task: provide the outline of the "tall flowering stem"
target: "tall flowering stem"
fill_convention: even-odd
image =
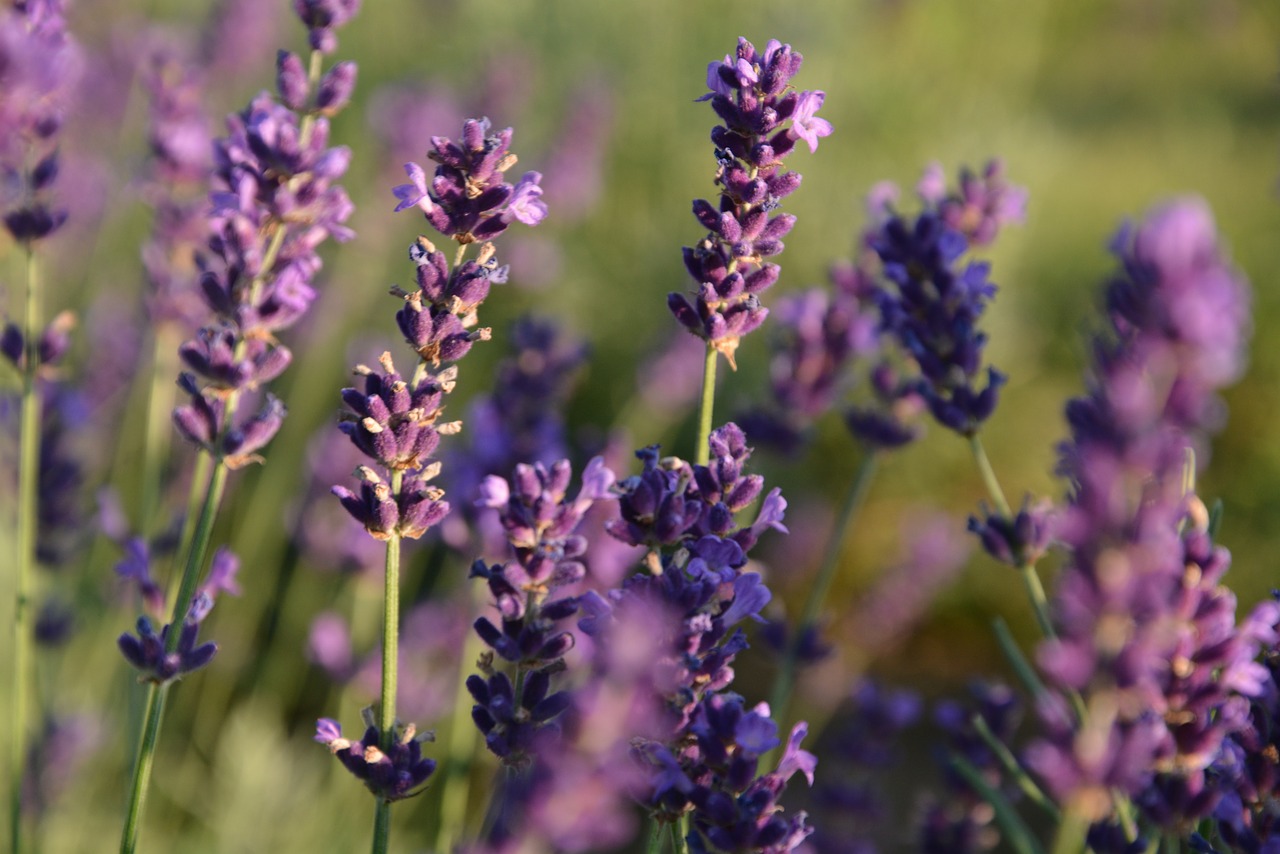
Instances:
[[[1180,199],[1154,210],[1139,225],[1124,228],[1112,244],[1121,266],[1105,289],[1106,322],[1094,344],[1094,362],[1087,392],[1067,405],[1070,439],[1061,445],[1059,469],[1072,487],[1059,535],[1070,550],[1050,605],[1057,636],[1041,643],[1036,656],[1049,690],[1037,708],[1046,734],[1026,751],[1027,762],[1065,811],[1056,851],[1080,850],[1085,837],[1095,850],[1115,850],[1154,839],[1175,840],[1214,811],[1223,793],[1215,763],[1232,764],[1231,740],[1248,725],[1250,699],[1264,691],[1265,669],[1256,660],[1259,647],[1276,643],[1277,606],[1266,602],[1237,625],[1235,597],[1220,582],[1230,565],[1230,553],[1214,542],[1208,512],[1194,490],[1188,459],[1203,459],[1207,436],[1221,424],[1222,408],[1216,392],[1239,376],[1247,330],[1248,285],[1224,257],[1209,209],[1197,199]]]
[[[0,183],[8,190],[0,200],[3,227],[25,253],[26,269],[21,328],[8,324],[3,336],[3,353],[21,373],[21,391],[16,534],[13,668],[10,716],[9,810],[11,850],[20,854],[23,840],[22,815],[23,772],[27,749],[28,708],[33,680],[31,604],[34,568],[37,558],[41,405],[39,368],[65,351],[65,333],[58,353],[50,351],[51,335],[58,336],[57,322],[42,330],[41,286],[35,245],[58,230],[69,214],[55,202],[53,191],[59,172],[59,135],[69,94],[79,69],[78,50],[68,34],[61,3],[6,4],[0,15]]]
[[[210,611],[217,588],[217,557],[202,587],[200,579],[229,471],[262,461],[258,453],[279,430],[286,411],[278,399],[266,392],[253,416],[237,417],[239,408],[288,366],[292,354],[275,336],[298,321],[316,296],[309,283],[321,265],[315,249],[329,236],[342,241],[353,235],[344,223],[353,208],[344,190],[334,182],[344,173],[351,154],[345,147],[328,148],[328,119],[349,101],[356,80],[354,63],[339,63],[321,78],[322,56],[337,45],[332,29],[355,13],[357,1],[330,10],[299,0],[294,9],[310,31],[313,50],[309,74],[295,54],[281,51],[277,64],[278,101],[264,91],[242,112],[228,117],[228,135],[216,143],[210,229],[204,252],[197,256],[202,296],[215,318],[178,349],[187,371],[180,376],[179,387],[191,400],[173,410],[175,428],[207,457],[210,474],[203,496],[193,488],[189,519],[199,504],[170,618],[157,635],[147,617],[139,619],[136,634],[125,633],[118,641],[121,651],[151,685],[121,845],[122,854],[135,851],[167,697],[174,679],[210,663],[217,644],[196,645],[197,628]]]
[[[430,156],[438,165],[430,182],[420,164],[405,164],[411,183],[394,188],[398,211],[416,207],[436,230],[457,243],[453,263],[424,236],[409,249],[419,287],[411,292],[395,287],[390,292],[403,302],[395,321],[418,360],[410,380],[398,374],[389,352],[381,356],[381,372],[361,365],[355,371],[365,379],[363,391],[350,387],[342,392],[347,409],[340,427],[374,464],[358,468],[359,492],[338,484],[332,491],[370,535],[386,544],[381,696],[377,716],[366,710],[367,730],[359,743],[343,738],[340,725],[329,719],[319,720],[316,736],[377,798],[372,851],[381,854],[389,846],[391,802],[414,795],[435,771],[436,761],[423,758],[415,727],[396,719],[400,540],[418,538],[450,512],[442,490],[432,484],[442,465],[431,461],[442,435],[458,433],[462,423],[441,421],[445,398],[456,385],[457,363],[477,341],[490,339],[491,330],[477,327],[479,309],[493,284],[506,281],[507,268],[499,266],[492,240],[515,221],[534,226],[546,216],[538,172],[526,172],[514,187],[502,175],[518,161],[510,151],[511,128],[490,135],[488,120],[467,120],[458,143],[444,137],[433,137]],[[482,242],[476,258],[466,259],[469,245]]]
[[[740,338],[761,326],[769,311],[760,304],[759,295],[776,282],[781,268],[763,260],[783,251],[782,238],[794,227],[795,217],[789,214],[770,215],[800,183],[800,173],[783,171],[784,161],[801,139],[815,152],[820,138],[831,134],[831,124],[815,115],[826,95],[821,91],[797,91],[789,84],[802,64],[802,55],[772,39],[761,54],[746,38],[740,38],[735,55],[710,63],[707,72],[708,93],[697,100],[709,101],[724,124],[715,127],[711,135],[718,167],[714,181],[721,191],[718,205],[703,199],[694,202],[693,213],[709,234],[694,247],[684,247],[684,263],[697,288],[691,299],[682,293],[669,293],[667,305],[680,324],[707,343],[695,462],[706,465],[706,438],[710,434],[718,354],[723,354],[733,369]]]

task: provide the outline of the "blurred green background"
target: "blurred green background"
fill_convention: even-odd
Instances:
[[[1230,581],[1248,605],[1280,583],[1273,565],[1280,511],[1280,316],[1277,175],[1280,171],[1280,3],[1221,0],[1079,0],[723,2],[620,4],[577,0],[367,1],[334,55],[360,62],[357,101],[334,122],[333,139],[354,150],[346,185],[357,206],[354,243],[327,247],[315,319],[295,339],[295,363],[275,387],[292,412],[262,467],[238,474],[217,537],[241,554],[244,595],[219,604],[205,632],[223,645],[215,664],[174,691],[143,836],[147,850],[192,852],[345,851],[366,846],[372,809],[368,797],[309,736],[316,715],[339,717],[351,731],[370,696],[329,691],[303,655],[308,625],[319,610],[373,607],[369,586],[299,566],[282,586],[289,510],[307,481],[306,444],[335,415],[351,362],[394,338],[389,283],[411,280],[405,249],[422,225],[412,214],[393,216],[390,187],[404,179],[381,139],[372,99],[386,86],[423,88],[515,130],[521,168],[540,169],[587,92],[608,97],[600,192],[591,209],[558,221],[554,185],[546,189],[553,213],[521,251],[499,249],[513,276],[481,309],[496,338],[464,360],[452,416],[486,385],[510,321],[528,310],[555,317],[590,342],[594,354],[566,416],[577,436],[625,426],[635,446],[661,441],[668,452],[692,456],[691,414],[672,416],[635,401],[636,365],[668,345],[675,331],[664,296],[688,286],[679,248],[701,237],[689,203],[713,192],[712,111],[693,100],[703,93],[706,64],[733,50],[737,37],[788,42],[806,57],[796,85],[827,92],[822,113],[836,129],[814,155],[803,149],[789,161],[805,183],[785,204],[799,219],[780,260],[784,276],[765,301],[823,280],[829,263],[848,256],[863,219],[861,197],[877,180],[895,180],[908,195],[926,162],[938,159],[949,172],[1002,156],[1010,179],[1031,192],[1027,224],[1005,231],[991,255],[1000,292],[988,315],[989,357],[1011,380],[983,438],[1008,493],[1062,494],[1051,474],[1064,399],[1079,392],[1100,284],[1113,266],[1105,244],[1120,222],[1175,194],[1199,193],[1210,202],[1231,255],[1254,284],[1255,328],[1249,376],[1226,395],[1231,411],[1201,491],[1226,505],[1222,539],[1236,555]],[[75,777],[47,821],[46,852],[108,850],[117,836],[131,757],[125,732],[142,696],[111,642],[135,617],[110,591],[118,550],[98,537],[74,565],[41,580],[42,590],[73,590],[82,609],[75,640],[41,665],[51,706],[97,720],[99,749]],[[53,244],[47,306],[86,314],[138,304],[141,284],[137,248],[150,223],[132,182],[144,158],[142,96],[136,91],[107,131],[68,140],[67,147],[104,158],[102,216]],[[934,428],[923,442],[888,460],[873,488],[832,597],[833,637],[854,638],[847,614],[903,552],[904,520],[933,509],[963,520],[983,494],[963,441]],[[1004,613],[1028,641],[1034,629],[1013,574],[977,555],[936,597],[919,625],[868,664],[876,676],[939,693],[956,690],[973,675],[1005,675],[988,624]],[[858,460],[839,423],[831,421],[799,462],[758,453],[756,468],[791,499],[793,528],[823,528]],[[131,36],[153,21],[175,32],[201,30],[207,10],[185,0],[164,3],[82,0],[72,8],[72,27],[89,52],[127,61]],[[84,501],[108,477],[128,501],[137,491],[139,392],[124,389],[121,420],[78,437],[93,461]],[[716,420],[765,397],[767,327],[740,348],[738,373],[722,378]],[[268,52],[215,84],[209,109],[225,112],[272,83],[274,55]],[[396,809],[395,850],[431,851],[436,798],[431,792]],[[795,614],[812,571],[792,556],[813,551],[774,542],[770,580]],[[809,698],[816,716],[823,717],[865,662],[847,649]],[[762,694],[770,666],[747,654],[740,669],[746,693]],[[278,44],[302,51],[305,37],[280,0]],[[0,271],[12,302],[20,269],[18,253],[0,245]],[[446,588],[461,585],[467,563],[451,556],[437,569]],[[99,359],[87,334],[78,341],[68,375]],[[431,549],[412,551],[407,585],[419,588]],[[274,644],[265,652],[254,643],[268,614],[279,617]],[[82,190],[62,184],[75,218]],[[96,448],[119,427],[119,452]],[[482,758],[473,791],[478,799],[488,766]]]

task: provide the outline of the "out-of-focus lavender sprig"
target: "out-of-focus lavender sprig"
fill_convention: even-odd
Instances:
[[[78,48],[67,32],[62,2],[7,3],[0,15],[0,213],[7,231],[20,243],[28,243],[49,236],[65,222],[68,212],[53,199],[53,188],[59,173],[59,137],[71,91],[83,63]]]
[[[1212,544],[1205,505],[1187,488],[1208,432],[1222,421],[1215,391],[1240,374],[1247,328],[1247,290],[1243,277],[1226,262],[1209,209],[1197,199],[1179,199],[1152,211],[1140,225],[1123,228],[1113,245],[1122,267],[1106,289],[1107,323],[1095,342],[1095,360],[1087,394],[1067,404],[1071,438],[1061,446],[1060,469],[1072,486],[1059,534],[1071,550],[1052,602],[1057,639],[1043,642],[1037,657],[1052,692],[1038,709],[1048,735],[1029,748],[1027,762],[1078,818],[1099,823],[1095,835],[1117,820],[1113,791],[1136,802],[1145,826],[1172,831],[1208,814],[1222,793],[1206,774],[1226,740],[1246,724],[1247,698],[1263,691],[1265,673],[1254,660],[1260,645],[1274,643],[1274,620],[1251,619],[1236,629],[1234,596],[1217,584],[1230,562],[1225,550]]]
[[[497,511],[516,560],[491,566],[477,560],[471,576],[485,579],[501,618],[501,628],[484,616],[474,623],[478,635],[499,657],[517,667],[514,687],[507,674],[487,666],[484,678],[472,675],[466,684],[477,704],[471,713],[492,751],[510,765],[521,766],[530,762],[529,752],[541,728],[555,725],[555,718],[570,703],[567,692],[550,693],[552,674],[565,668],[564,656],[573,645],[573,635],[559,625],[578,612],[577,598],[555,594],[582,579],[587,569],[581,561],[588,543],[575,532],[593,503],[612,498],[610,490],[616,478],[597,456],[584,469],[581,488],[572,501],[567,496],[572,470],[566,459],[546,468],[540,464],[517,466],[510,481],[490,475],[483,484],[480,503]]]
[[[518,159],[509,151],[511,128],[490,136],[488,120],[466,120],[460,142],[434,136],[430,157],[439,164],[429,184],[424,170],[412,162],[405,167],[412,183],[394,188],[398,211],[416,207],[435,228],[458,243],[453,265],[426,237],[420,237],[408,253],[416,266],[418,289],[410,292],[394,287],[391,293],[403,302],[395,321],[419,360],[408,382],[397,373],[389,353],[383,355],[381,373],[363,367],[356,370],[365,377],[365,390],[345,389],[342,396],[347,409],[341,428],[376,467],[362,465],[355,474],[361,482],[358,493],[339,485],[332,489],[349,513],[375,538],[386,543],[381,696],[376,720],[365,735],[365,743],[378,742],[381,753],[406,766],[400,776],[416,786],[433,772],[396,714],[399,631],[399,572],[401,539],[417,539],[450,511],[442,490],[430,484],[442,467],[431,460],[442,434],[458,432],[461,422],[440,422],[445,397],[456,385],[457,365],[476,341],[490,338],[490,329],[476,329],[478,310],[493,283],[506,281],[507,269],[499,266],[491,241],[516,221],[536,226],[546,215],[537,172],[526,173],[514,187],[502,176]],[[390,803],[409,791],[370,785],[377,798],[373,850],[386,852],[390,833]],[[341,755],[338,725],[325,719],[317,737]],[[534,677],[519,686],[524,696],[548,686],[547,679]],[[370,782],[372,770],[344,761],[350,771]],[[466,259],[468,245],[483,240],[476,258]]]
[[[913,725],[920,715],[920,698],[910,691],[887,688],[871,680],[862,680],[852,691],[847,710],[844,706],[822,739],[824,773],[815,784],[812,797],[816,829],[808,844],[817,854],[874,854],[878,849],[872,840],[875,830],[883,827],[890,817],[892,804],[885,796],[879,776],[885,773],[899,757],[904,731]]]
[[[717,204],[699,199],[693,205],[694,216],[710,233],[695,246],[684,248],[685,265],[697,288],[693,301],[683,294],[670,293],[667,304],[679,323],[735,365],[734,355],[741,338],[761,325],[769,311],[760,304],[759,295],[777,281],[780,267],[764,260],[783,251],[782,238],[794,227],[795,217],[789,214],[770,215],[800,183],[800,174],[783,170],[785,160],[801,139],[815,152],[820,138],[831,134],[831,124],[815,115],[826,95],[821,91],[795,91],[790,84],[802,64],[802,55],[773,39],[761,53],[745,38],[740,38],[735,54],[708,65],[707,84],[710,92],[698,100],[708,100],[724,124],[712,129],[718,167],[715,182],[722,192]]]
[[[1022,220],[1026,192],[1006,184],[999,161],[991,162],[980,179],[962,170],[960,192],[946,194],[939,167],[930,167],[918,190],[924,209],[912,219],[895,213],[888,196],[865,240],[881,261],[881,283],[874,293],[884,332],[893,336],[920,371],[915,386],[939,424],[970,437],[994,411],[1004,375],[988,367],[985,386],[978,387],[986,336],[977,325],[997,287],[989,280],[989,263],[964,259],[971,248],[991,243],[1001,226]]]

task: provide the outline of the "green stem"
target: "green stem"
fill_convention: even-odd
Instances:
[[[1056,821],[1061,819],[1061,814],[1056,804],[1041,790],[1027,773],[1007,746],[997,738],[981,715],[976,714],[970,719],[975,731],[1000,762],[1006,771],[1011,776],[1028,799],[1045,811],[1048,816]]]
[[[41,404],[36,381],[39,359],[40,311],[39,270],[34,250],[28,245],[26,251],[26,286],[24,316],[24,365],[22,389],[17,520],[15,605],[13,622],[14,642],[13,684],[11,714],[11,790],[10,794],[11,850],[17,854],[21,851],[22,833],[21,799],[26,750],[28,686],[32,679],[31,627],[29,620],[37,535],[40,432],[39,428]]]
[[[396,713],[398,657],[400,538],[398,532],[393,532],[386,542],[384,584],[384,602],[381,698],[379,712],[379,726],[382,750],[390,755],[397,738],[396,727]],[[372,850],[374,854],[384,854],[388,849],[390,833],[390,802],[380,798],[377,804]],[[390,489],[393,496],[400,496],[403,480],[403,471],[397,469],[391,473]]]
[[[660,854],[662,849],[663,829],[662,823],[655,818],[651,816],[649,820],[649,835],[646,850],[646,854]]]
[[[718,352],[710,342],[707,343],[702,390],[701,396],[695,454],[695,462],[704,466],[709,462],[710,452],[708,440],[712,427]]]
[[[1090,822],[1074,810],[1068,810],[1065,814],[1055,836],[1052,854],[1080,854],[1086,850],[1086,835]]]
[[[689,814],[686,812],[681,815],[679,821],[670,825],[673,844],[673,849],[676,854],[688,854]]]
[[[1017,567],[1037,622],[1044,637],[1053,640],[1056,636],[1050,617],[1047,597],[1034,565],[1030,563],[1022,563]],[[979,436],[975,434],[970,437],[970,447],[981,477],[987,490],[999,513],[1012,522],[1013,513],[987,456]]]
[[[789,638],[771,696],[770,707],[775,720],[784,720],[797,673],[800,647],[805,633],[815,625],[840,563],[842,548],[859,508],[865,499],[877,467],[878,455],[877,451],[868,451],[863,457],[849,485],[838,517],[827,544],[820,570],[811,587],[800,619]],[[766,758],[763,767],[770,767]]]
[[[375,822],[372,845],[372,854],[385,854],[388,850],[390,834],[391,817],[390,810],[390,802],[382,798],[378,798],[376,803]]]
[[[209,545],[214,523],[226,484],[227,468],[221,461],[215,463],[193,533],[177,595],[174,601],[165,647],[167,655],[175,652],[180,641],[182,625],[194,596]],[[129,807],[121,841],[120,854],[133,854],[137,848],[143,808],[146,799],[168,691],[172,683],[152,684],[137,758],[135,762]]]

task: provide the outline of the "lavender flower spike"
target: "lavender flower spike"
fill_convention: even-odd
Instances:
[[[1062,802],[1076,804],[1091,821],[1111,820],[1111,791],[1130,796],[1151,824],[1166,829],[1188,827],[1211,813],[1223,791],[1210,783],[1210,766],[1247,723],[1248,697],[1264,689],[1254,658],[1260,645],[1274,636],[1274,627],[1235,626],[1235,598],[1219,582],[1229,565],[1229,554],[1211,541],[1204,504],[1183,486],[1188,448],[1199,448],[1221,420],[1216,391],[1239,373],[1247,330],[1247,288],[1241,276],[1225,261],[1206,205],[1186,198],[1156,209],[1138,227],[1126,226],[1112,244],[1122,267],[1105,289],[1108,322],[1095,343],[1095,363],[1088,393],[1066,407],[1072,437],[1061,446],[1060,472],[1070,479],[1072,491],[1059,534],[1072,550],[1052,602],[1058,639],[1042,645],[1037,656],[1053,694],[1039,709],[1048,735],[1031,746],[1027,761]],[[1077,725],[1065,699],[1073,692],[1083,697],[1088,713]],[[1105,756],[1088,745],[1107,745]]]
[[[778,279],[779,266],[764,260],[783,251],[782,238],[794,227],[795,217],[788,214],[769,215],[800,183],[800,173],[782,171],[785,159],[801,139],[815,152],[819,139],[832,133],[831,124],[815,115],[825,96],[821,91],[796,92],[789,84],[801,66],[802,56],[772,39],[761,54],[748,40],[740,38],[736,54],[708,67],[707,84],[711,92],[698,100],[708,100],[724,124],[712,129],[717,167],[715,182],[721,192],[717,203],[699,199],[693,205],[694,216],[708,231],[707,237],[684,250],[685,265],[697,289],[692,295],[670,293],[667,305],[679,323],[723,355],[735,368],[735,353],[741,338],[760,326],[768,314],[758,297]]]

